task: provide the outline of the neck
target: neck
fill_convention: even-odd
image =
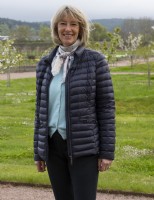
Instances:
[[[80,40],[77,40],[75,43],[69,46],[66,46],[60,45],[60,47],[63,51],[67,52],[71,52],[75,50],[78,46],[80,46],[81,43]]]

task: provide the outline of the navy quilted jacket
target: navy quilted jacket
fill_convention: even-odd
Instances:
[[[108,66],[104,56],[100,53],[83,47],[79,47],[74,54],[74,60],[68,72],[65,83],[66,91],[66,126],[68,150],[68,155],[71,159],[76,157],[92,155],[98,154],[100,158],[114,160],[115,138],[115,105],[113,88]],[[49,85],[52,80],[51,65],[52,60],[56,53],[58,47],[56,47],[49,56],[42,58],[37,67],[36,74],[36,105],[35,122],[34,145],[34,161],[42,160],[46,161],[48,158],[48,94]]]

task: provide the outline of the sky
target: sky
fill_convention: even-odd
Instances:
[[[96,19],[120,18],[142,18],[146,17],[154,19],[154,0],[0,0],[0,17],[30,22],[36,22],[49,21],[60,6],[65,5],[70,5],[75,6],[79,8],[88,16],[89,20]]]

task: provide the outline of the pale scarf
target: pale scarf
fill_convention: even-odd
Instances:
[[[52,69],[51,71],[53,76],[56,76],[60,71],[63,65],[63,75],[62,82],[65,82],[66,75],[68,71],[68,68],[69,60],[73,58],[73,55],[75,51],[81,43],[80,40],[77,40],[73,45],[66,47],[65,47],[61,45],[60,45],[58,49],[55,57],[51,65],[52,65]]]

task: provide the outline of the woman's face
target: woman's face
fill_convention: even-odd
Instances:
[[[63,46],[69,46],[75,43],[78,38],[79,32],[79,25],[78,21],[74,18],[73,18],[70,16],[66,16],[58,22],[58,34],[59,38],[61,41]]]

